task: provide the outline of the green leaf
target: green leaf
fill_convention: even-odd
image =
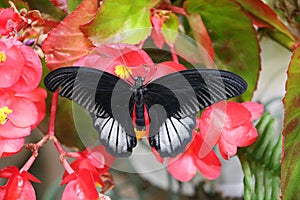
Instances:
[[[219,68],[228,70],[236,73],[242,76],[248,82],[248,89],[242,96],[244,100],[250,100],[256,87],[260,65],[260,51],[258,41],[256,36],[256,32],[253,27],[250,20],[241,9],[241,7],[235,2],[228,0],[187,0],[186,7],[188,13],[193,14],[195,13],[200,14],[212,41],[215,51],[215,61],[218,67]]]
[[[148,37],[151,31],[150,10],[159,0],[144,0],[138,1],[124,0],[121,2],[117,0],[106,0],[97,14],[95,19],[86,25],[82,27],[82,31],[96,44],[101,43],[106,43],[110,42],[117,43],[119,42],[132,44],[136,44]]]
[[[163,23],[162,28],[162,33],[166,41],[169,45],[173,45],[175,42],[178,36],[178,29],[180,24],[178,18],[175,14],[171,13],[169,14],[169,18]]]
[[[68,12],[70,13],[74,11],[79,5],[82,1],[83,0],[69,0],[67,1],[68,7]]]
[[[281,175],[281,187],[283,200],[292,200],[300,199],[300,186],[299,182],[300,178],[300,89],[299,85],[300,75],[300,46],[298,46],[293,53],[293,55],[287,72],[288,78],[286,85],[286,95],[283,102],[285,110],[283,136],[284,152]]]
[[[273,200],[280,199],[280,172],[281,166],[280,162],[282,146],[281,139],[281,134],[277,139],[274,131],[274,119],[269,113],[265,113],[260,120],[256,126],[258,133],[258,138],[256,142],[250,146],[246,148],[239,148],[238,152],[238,156],[240,160],[244,174],[244,200]]]
[[[95,44],[108,42],[136,44],[148,37],[151,31],[150,10],[159,0],[138,0],[140,1],[125,0],[121,1],[117,0],[106,0],[97,14],[95,19],[86,25],[82,26],[82,30]]]

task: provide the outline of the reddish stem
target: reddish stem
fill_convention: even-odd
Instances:
[[[53,136],[54,136],[55,130],[56,114],[57,109],[58,95],[58,91],[57,91],[53,93],[52,97],[52,101],[50,113],[50,117],[48,131],[48,135]]]
[[[53,139],[54,144],[60,155],[60,160],[62,164],[66,170],[69,174],[72,174],[74,171],[65,158],[65,155],[66,153],[61,146],[59,142],[55,136],[52,137]]]
[[[168,8],[169,9],[173,12],[179,14],[186,16],[188,15],[184,8],[179,7],[171,5],[169,5]]]
[[[31,156],[23,166],[20,171],[20,172],[24,171],[28,171],[30,167],[31,167],[35,160],[38,155],[38,151],[40,147],[41,147],[46,143],[47,143],[50,138],[49,135],[47,135],[43,137],[38,143],[34,144],[28,144],[27,147],[28,148],[32,149],[33,152]]]
[[[27,148],[32,149],[33,152],[31,156],[24,165],[21,169],[20,171],[28,171],[30,167],[31,167],[35,160],[38,155],[39,148],[41,147],[50,140],[53,140],[55,146],[60,155],[60,158],[61,162],[68,173],[70,174],[74,172],[73,170],[67,161],[66,162],[65,155],[66,153],[61,146],[54,134],[55,132],[56,113],[57,109],[58,95],[58,91],[54,93],[53,92],[52,101],[50,112],[50,117],[48,130],[48,134],[41,139],[38,143],[34,144],[29,144],[28,143]]]

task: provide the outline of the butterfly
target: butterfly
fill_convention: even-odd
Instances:
[[[117,157],[121,157],[129,156],[137,143],[136,134],[140,131],[146,131],[146,122],[149,121],[148,132],[148,139],[150,146],[155,148],[161,157],[174,157],[185,150],[186,146],[192,139],[192,131],[196,124],[196,117],[199,111],[217,102],[241,95],[247,89],[247,84],[245,80],[239,76],[231,72],[214,69],[189,69],[172,73],[153,80],[146,83],[144,77],[140,76],[133,77],[135,83],[131,84],[120,78],[107,72],[92,68],[76,66],[59,68],[51,72],[45,77],[44,82],[47,89],[53,92],[59,89],[59,95],[68,98],[81,106],[88,111],[93,119],[94,128],[99,132],[99,140],[105,145],[108,152]]]

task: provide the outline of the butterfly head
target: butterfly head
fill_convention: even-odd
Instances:
[[[135,77],[133,78],[134,80],[134,88],[136,88],[136,89],[141,87],[141,85],[142,87],[145,80],[145,78],[140,76]]]

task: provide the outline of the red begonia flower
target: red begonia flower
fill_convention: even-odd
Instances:
[[[27,93],[16,93],[8,89],[0,89],[0,150],[1,148],[0,155],[1,158],[3,153],[9,153],[9,154],[18,152],[24,144],[24,137],[28,136],[33,128],[40,122],[45,115],[46,110],[45,107],[45,102],[46,94],[45,89],[37,88],[31,92]]]
[[[8,36],[12,35],[13,36],[17,30],[18,31],[19,31],[23,22],[23,20],[20,15],[20,14],[16,12],[12,9],[11,8],[1,9],[0,7],[0,35]]]
[[[169,17],[165,16],[164,17],[164,12],[168,12],[169,11],[165,11],[153,10],[152,16],[151,17],[151,21],[152,27],[151,36],[155,45],[159,48],[162,49],[166,41],[165,38],[162,33],[161,30],[163,24],[167,19]]]
[[[37,182],[40,183],[40,181],[32,175],[26,171],[20,172],[18,168],[14,166],[10,166],[0,170],[0,177],[3,178],[7,178],[8,180],[5,186],[0,186],[0,199],[20,200],[23,199],[36,199],[36,197],[34,189],[30,182],[31,181]]]
[[[68,200],[70,199],[79,200],[83,199],[98,200],[98,196],[99,196],[95,186],[95,180],[94,178],[88,169],[79,169],[78,171],[66,176],[63,180],[61,184],[66,184],[62,197],[62,200]]]
[[[38,56],[33,49],[25,45],[20,42],[13,39],[2,39],[0,42],[0,72],[1,76],[0,83],[0,87],[5,88],[9,88],[17,92],[29,92],[36,88],[41,80],[42,72],[42,66],[40,60]]]
[[[96,189],[96,185],[101,186],[102,188],[106,187],[109,188],[110,186],[105,185],[107,180],[102,180],[102,175],[104,175],[108,172],[109,168],[114,162],[114,157],[107,153],[104,146],[97,146],[92,149],[87,149],[80,153],[76,154],[77,159],[70,165],[75,172],[69,175],[66,171],[63,176],[63,180],[61,184],[67,184],[64,194],[66,198],[70,195],[81,195],[87,199],[95,199],[98,197],[98,193]],[[112,181],[108,184],[112,184]]]
[[[11,139],[5,138],[0,136],[0,159],[1,157],[5,157],[18,153],[20,151],[24,144],[24,138],[17,138]]]
[[[75,66],[83,66],[100,69],[101,70],[110,73],[119,77],[128,79],[133,84],[133,80],[130,79],[130,75],[135,76],[139,75],[141,76],[145,76],[145,83],[149,81],[174,72],[186,69],[183,65],[170,61],[163,62],[156,65],[153,62],[146,52],[137,47],[133,45],[125,44],[112,44],[108,45],[102,45],[93,49],[89,55],[83,57],[73,64]]]
[[[224,159],[228,159],[230,156],[234,156],[237,151],[237,147],[244,147],[249,145],[253,143],[256,139],[258,135],[257,131],[252,122],[254,120],[258,119],[262,115],[263,111],[263,105],[258,103],[252,102],[239,103],[235,102],[228,102],[225,109],[219,107],[217,106],[225,103],[222,101],[205,109],[201,115],[199,122],[198,128],[200,128],[202,136],[204,139],[211,134],[216,135],[220,135],[216,141],[218,143],[221,154]],[[223,120],[219,119],[223,118]]]
[[[176,179],[180,181],[185,182],[190,181],[196,174],[198,169],[202,175],[207,178],[212,180],[217,178],[221,172],[221,163],[215,152],[211,150],[205,157],[201,158],[199,156],[199,152],[203,144],[203,140],[202,135],[193,130],[194,137],[192,142],[189,147],[185,151],[185,152],[179,155],[174,158],[168,158],[168,170],[171,175]]]
[[[34,129],[44,118],[46,114],[46,102],[45,100],[47,96],[47,93],[45,89],[41,88],[37,87],[39,88],[35,88],[33,91],[26,93],[16,93],[15,96],[20,97],[26,98],[30,100],[31,100],[32,103],[34,103],[37,109],[38,114],[38,118],[36,122],[36,123],[31,126],[31,129]]]
[[[123,73],[117,73],[118,68],[123,71],[124,76],[120,78],[130,78],[132,68],[142,67],[142,65],[153,66],[153,62],[146,52],[133,45],[123,44],[111,44],[109,45],[102,45],[93,49],[90,54],[81,58],[81,59],[72,65],[77,66],[83,66],[100,69],[100,70],[105,71],[114,75],[119,76]],[[141,68],[140,71],[145,70]],[[138,71],[134,73],[139,73]]]

